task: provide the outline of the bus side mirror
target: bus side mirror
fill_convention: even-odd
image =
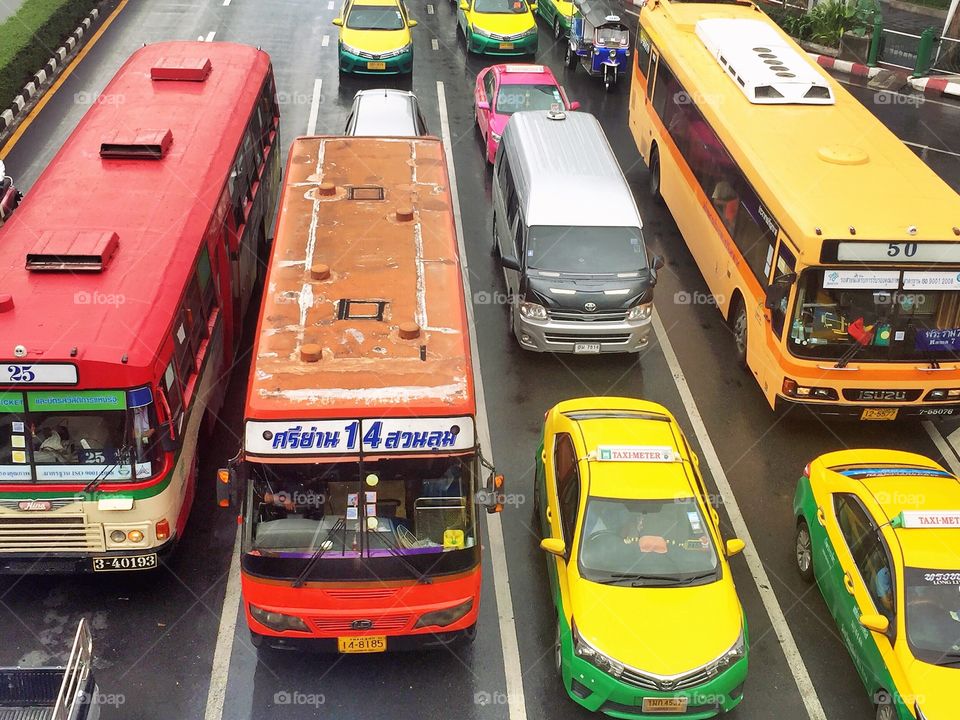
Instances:
[[[491,473],[486,491],[484,494],[484,504],[488,514],[498,513],[503,510],[504,500],[504,495],[503,491],[504,483],[504,475],[496,474]]]
[[[772,283],[767,287],[765,297],[764,307],[768,309],[774,309],[778,307],[789,292],[790,288],[797,280],[797,273],[788,273],[776,277]]]
[[[521,270],[520,264],[517,258],[511,255],[503,255],[502,253],[500,260],[501,260],[501,264],[504,268],[520,272]]]
[[[176,452],[180,444],[180,437],[173,419],[161,423],[159,428],[161,445],[164,452]]]
[[[235,474],[233,470],[229,468],[222,468],[217,471],[217,501],[219,507],[228,508],[232,506],[235,500],[236,492]]]

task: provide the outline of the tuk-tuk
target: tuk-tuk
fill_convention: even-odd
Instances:
[[[616,84],[619,75],[627,72],[627,57],[629,53],[629,31],[615,6],[608,0],[573,0],[573,15],[569,30],[565,62],[568,68],[574,69],[579,61],[591,76],[603,76],[606,91],[611,91]]]

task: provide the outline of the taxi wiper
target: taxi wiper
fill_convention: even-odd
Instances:
[[[951,666],[960,665],[960,653],[950,652],[952,653],[945,653],[935,664],[939,666]]]
[[[345,522],[342,517],[338,517],[336,521],[319,545],[317,549],[309,559],[301,572],[291,585],[295,588],[302,587],[313,568],[327,550],[333,545],[331,539],[342,526],[345,530]]]

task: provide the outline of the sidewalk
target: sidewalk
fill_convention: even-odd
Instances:
[[[938,35],[942,32],[946,17],[946,10],[918,6],[902,0],[878,0],[882,13],[885,28],[892,30],[918,35],[926,28],[934,28]]]

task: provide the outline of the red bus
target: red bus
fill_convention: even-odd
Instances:
[[[316,649],[344,652],[372,652],[471,640],[478,618],[480,583],[480,510],[497,511],[502,481],[481,458],[475,429],[476,407],[466,312],[445,157],[437,138],[298,138],[291,147],[253,355],[240,455],[220,474],[221,504],[228,504],[231,487],[243,488],[241,573],[245,612],[255,645],[295,646],[306,641]]]
[[[226,43],[172,42],[143,47],[129,58],[64,143],[15,214],[0,231],[0,519],[0,571],[11,573],[138,570],[156,567],[184,531],[195,489],[198,435],[203,417],[214,418],[221,404],[241,334],[241,324],[266,256],[279,187],[279,163],[276,147],[279,119],[269,55],[251,47]]]

